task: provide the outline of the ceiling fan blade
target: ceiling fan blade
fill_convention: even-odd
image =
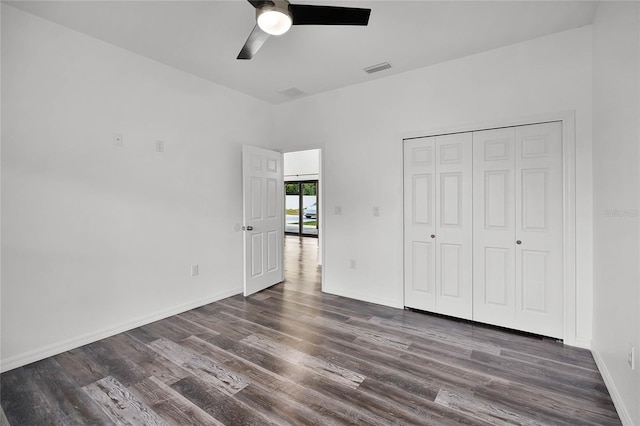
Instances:
[[[270,0],[248,0],[248,2],[252,4],[255,7],[253,8],[258,8],[263,6],[266,5],[273,6],[274,4],[274,2]]]
[[[251,59],[257,52],[264,43],[269,37],[269,35],[260,29],[258,25],[255,26],[236,59]]]
[[[368,23],[371,9],[356,8],[329,6],[306,5],[296,4],[290,4],[289,9],[293,16],[293,25],[355,25],[366,26]]]

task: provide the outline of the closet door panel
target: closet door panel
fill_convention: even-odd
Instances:
[[[482,322],[509,327],[513,327],[515,319],[515,188],[515,128],[501,129],[473,132],[473,193],[474,201],[473,238],[474,242],[473,259],[473,294],[474,302],[473,319]]]
[[[461,133],[436,137],[436,198],[437,202],[435,235],[436,251],[436,312],[468,319],[472,318],[472,175],[472,133]]]
[[[435,242],[431,235],[435,233],[435,137],[408,140],[404,142],[404,258],[405,290],[405,306],[422,310],[435,311],[435,273],[436,253]]]
[[[557,122],[517,127],[516,130],[516,213],[516,264],[516,328],[553,337],[562,337],[563,327],[563,297],[562,210],[563,206],[562,181],[562,124]]]

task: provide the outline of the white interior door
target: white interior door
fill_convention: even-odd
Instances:
[[[435,311],[435,261],[435,137],[427,137],[404,141],[404,260],[405,282],[405,306],[428,311]]]
[[[490,324],[513,327],[515,322],[515,234],[515,127],[474,132],[473,137],[474,158],[473,162],[474,222],[473,228],[474,250],[473,256],[474,294],[474,320]]]
[[[562,147],[562,126],[560,122],[554,122],[477,132],[473,133],[474,155],[474,260],[474,320],[559,338],[563,337],[563,298]]]
[[[562,123],[553,122],[526,126],[516,127],[516,142],[515,146],[516,166],[516,193],[515,197],[516,225],[515,267],[516,275],[516,323],[520,329],[548,336],[562,338],[563,333],[563,217],[562,152]]]
[[[472,148],[471,133],[411,139],[404,142],[404,234],[405,306],[465,318],[472,318],[472,189],[471,178]]]
[[[436,198],[435,231],[436,255],[435,269],[436,289],[436,312],[467,319],[472,319],[472,216],[472,133],[460,133],[435,137],[436,180],[435,185]]]
[[[284,190],[283,184],[282,153],[244,145],[243,150],[243,205],[244,257],[244,295],[247,296],[284,280],[283,262]]]

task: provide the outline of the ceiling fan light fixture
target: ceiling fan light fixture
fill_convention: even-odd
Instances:
[[[273,35],[281,35],[287,32],[290,28],[292,24],[292,16],[288,9],[276,6],[265,6],[257,10],[257,23],[260,28],[261,29],[268,34]]]

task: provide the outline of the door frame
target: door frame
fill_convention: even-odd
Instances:
[[[433,136],[455,133],[468,132],[551,122],[562,121],[563,203],[563,342],[568,345],[589,348],[590,342],[577,336],[577,324],[576,320],[577,300],[576,273],[576,169],[575,124],[575,109],[555,112],[506,118],[475,123],[457,125],[412,132],[400,136],[400,153],[403,153],[404,139]],[[404,161],[400,162],[404,171]],[[404,228],[404,215],[402,215],[402,222]],[[403,286],[403,304],[404,302],[404,284]]]
[[[302,144],[283,148],[274,148],[283,154],[291,152],[314,150],[319,150],[319,164],[317,194],[319,210],[317,210],[318,217],[326,218],[324,203],[324,156],[325,144],[312,144],[306,145]],[[318,258],[318,264],[322,266],[321,281],[321,288],[324,293],[325,289],[325,272],[326,268],[324,254],[324,249],[325,245],[324,240],[325,236],[324,229],[326,225],[326,221],[324,219],[318,222]]]

